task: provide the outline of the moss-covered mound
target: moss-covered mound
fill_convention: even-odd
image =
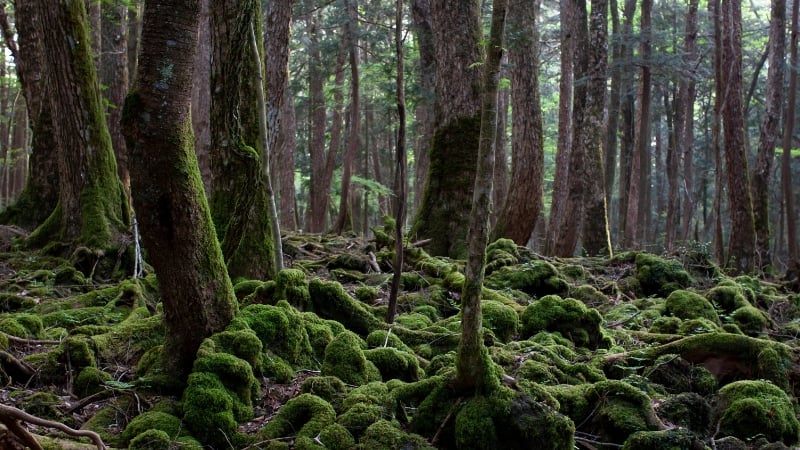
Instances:
[[[568,293],[568,284],[559,274],[555,267],[551,263],[544,261],[532,261],[518,266],[501,268],[486,277],[485,286],[494,289],[515,289],[532,296],[542,296],[551,294],[562,295]]]
[[[569,339],[578,346],[593,349],[610,347],[611,341],[601,329],[602,317],[597,310],[588,308],[583,303],[571,298],[563,299],[556,295],[547,295],[534,302],[525,309],[521,316],[522,329],[521,334],[525,337],[529,337],[541,331],[557,332]]]
[[[777,386],[762,380],[746,380],[732,383],[720,389],[714,407],[714,416],[718,420],[720,434],[734,436],[746,441],[763,435],[769,442],[780,441],[788,445],[797,444],[800,440],[800,425],[798,421],[794,403],[789,396]]]

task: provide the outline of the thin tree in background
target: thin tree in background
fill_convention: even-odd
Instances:
[[[434,107],[435,91],[434,84],[435,64],[433,38],[433,32],[431,28],[431,0],[411,0],[412,23],[419,54],[417,62],[418,68],[416,72],[418,89],[420,90],[419,99],[415,109],[416,118],[415,123],[417,137],[414,150],[414,165],[415,169],[414,184],[414,209],[417,210],[421,204],[430,162],[430,149],[432,144],[434,129]]]
[[[481,122],[477,169],[474,183],[472,207],[469,218],[467,262],[465,268],[465,276],[461,302],[461,333],[456,358],[456,372],[454,383],[457,389],[472,390],[482,393],[491,389],[487,382],[491,361],[483,341],[482,329],[481,295],[483,284],[486,256],[485,252],[489,235],[489,208],[491,204],[494,157],[492,150],[496,131],[497,107],[497,95],[499,79],[499,69],[503,46],[503,38],[506,10],[506,0],[494,0],[492,7],[492,20],[486,58],[483,67],[483,88],[481,92]]]
[[[680,131],[679,140],[679,157],[683,159],[683,213],[681,225],[681,237],[686,242],[689,238],[690,228],[697,203],[694,188],[694,105],[696,94],[696,68],[698,56],[696,47],[698,30],[698,0],[690,0],[688,12],[686,16],[686,27],[683,60],[684,67],[679,89],[679,95],[680,101],[678,106],[683,108],[683,122],[675,124]]]
[[[763,270],[772,264],[772,257],[770,251],[770,213],[769,209],[770,177],[772,170],[772,164],[778,139],[783,98],[783,73],[785,69],[785,25],[786,21],[785,0],[772,0],[771,6],[767,88],[765,104],[765,109],[760,127],[759,147],[751,180],[751,187],[756,237],[756,248],[757,254],[756,269]]]
[[[395,242],[393,265],[394,269],[386,317],[386,323],[393,323],[395,318],[397,306],[397,299],[400,288],[404,256],[403,244],[404,238],[404,226],[406,218],[406,169],[407,165],[406,156],[406,106],[404,80],[404,60],[402,22],[403,14],[403,0],[397,0],[395,24],[395,44],[397,63],[396,88],[398,121],[396,155],[396,165],[394,182]]]
[[[214,230],[193,146],[190,109],[192,74],[198,27],[198,0],[147,0],[144,12],[141,45],[141,59],[133,89],[126,98],[123,121],[130,164],[132,198],[141,227],[142,240],[158,278],[166,329],[163,355],[166,375],[182,383],[190,371],[200,344],[205,338],[227,326],[236,313],[237,304]],[[164,60],[172,61],[171,70],[164,71]]]
[[[742,104],[743,96],[741,24],[741,0],[723,0],[721,9],[722,27],[722,56],[721,63],[723,68],[719,82],[723,88],[721,114],[722,118],[729,205],[731,217],[731,229],[729,239],[729,250],[726,265],[740,272],[749,272],[755,265],[755,231],[745,141],[744,109]]]
[[[510,65],[512,113],[512,170],[510,184],[514,188],[509,190],[500,214],[491,235],[494,239],[505,237],[513,240],[519,245],[526,245],[535,227],[543,205],[543,189],[544,163],[542,114],[539,90],[538,32],[536,23],[538,9],[536,1],[513,0],[508,6],[507,29],[508,60]],[[497,159],[496,164],[504,163]]]
[[[722,262],[725,254],[722,221],[722,207],[724,184],[723,176],[724,172],[722,153],[721,132],[721,113],[723,98],[723,85],[718,82],[714,84],[714,102],[711,149],[714,155],[715,169],[715,175],[713,207],[713,235],[714,255],[717,261]],[[721,80],[722,64],[722,28],[720,0],[710,0],[709,8],[714,27],[714,80]]]
[[[793,139],[793,129],[795,117],[795,108],[797,84],[798,56],[798,39],[799,27],[798,18],[800,7],[800,0],[793,0],[792,5],[789,86],[787,108],[784,115],[784,128],[782,144],[783,152],[782,157],[781,180],[786,218],[787,246],[787,269],[789,279],[797,279],[800,275],[800,262],[798,258],[793,187],[791,167],[792,160],[791,151]]]
[[[360,53],[358,43],[358,7],[357,0],[345,0],[345,7],[347,11],[348,18],[345,24],[345,39],[349,56],[350,70],[350,93],[349,120],[350,126],[344,156],[342,162],[342,171],[339,212],[332,228],[334,233],[341,234],[347,229],[351,229],[352,211],[350,201],[352,166],[356,155],[360,147],[361,139],[360,81],[359,68]]]

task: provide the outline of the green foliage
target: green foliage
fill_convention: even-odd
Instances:
[[[721,325],[719,317],[710,302],[700,295],[690,291],[680,290],[674,290],[667,298],[665,305],[665,313],[685,320],[701,318],[708,320],[717,326]]]
[[[486,287],[494,289],[512,289],[519,290],[533,296],[542,296],[550,294],[564,294],[569,290],[566,282],[559,274],[555,267],[547,261],[533,261],[513,267],[504,267],[487,276],[485,283]]]
[[[719,429],[722,434],[734,436],[746,440],[759,436],[765,436],[770,442],[781,441],[788,445],[796,444],[800,439],[800,423],[797,419],[791,399],[779,387],[762,380],[747,380],[734,382],[720,389],[714,411],[715,416],[719,421]]]
[[[644,295],[652,295],[667,296],[674,290],[688,287],[693,281],[682,265],[679,261],[660,258],[654,255],[644,253],[640,253],[635,255],[636,272],[636,276],[643,291]]]
[[[523,312],[520,318],[522,325],[521,335],[526,336],[531,336],[541,331],[550,331],[559,332],[563,336],[568,338],[578,346],[595,349],[599,347],[607,348],[611,344],[610,339],[601,330],[602,318],[596,310],[587,308],[583,303],[571,298],[563,299],[556,295],[546,295],[527,307]]]

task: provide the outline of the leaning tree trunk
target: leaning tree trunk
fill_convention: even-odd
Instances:
[[[769,210],[770,178],[774,156],[779,134],[781,113],[783,98],[783,79],[785,52],[785,24],[786,20],[785,1],[781,0],[772,0],[771,5],[770,34],[769,43],[769,63],[765,109],[761,124],[759,144],[755,167],[753,171],[751,189],[753,201],[756,238],[757,260],[757,269],[762,270],[771,265]]]
[[[0,223],[16,225],[29,230],[35,229],[44,222],[57,205],[59,196],[57,157],[59,153],[55,138],[50,105],[43,91],[46,86],[46,74],[43,70],[42,37],[38,6],[31,0],[17,0],[14,11],[19,44],[19,49],[11,49],[15,61],[17,75],[27,107],[30,127],[32,131],[29,175],[24,190],[16,202],[0,214]],[[0,6],[0,22],[6,42],[13,42],[13,33],[4,7]]]
[[[256,97],[258,78],[250,40],[252,26],[257,36],[261,35],[261,5],[255,0],[212,0],[210,4],[212,39],[211,88],[211,157],[212,179],[210,200],[212,215],[230,276],[254,279],[271,279],[276,269],[267,191],[261,162],[263,151],[260,139]]]
[[[435,75],[435,127],[427,181],[422,202],[415,218],[411,234],[419,238],[432,238],[428,249],[431,254],[462,258],[466,256],[468,215],[471,209],[480,131],[480,74],[474,63],[480,60],[479,43],[481,34],[479,1],[475,0],[440,0],[431,2],[432,24],[437,69]]]
[[[483,86],[481,94],[481,121],[479,147],[474,185],[472,206],[469,218],[468,245],[467,260],[461,305],[461,333],[456,358],[456,371],[454,385],[457,389],[486,393],[496,387],[497,380],[490,376],[490,360],[481,331],[482,326],[481,295],[483,285],[486,257],[485,252],[489,235],[489,210],[492,194],[492,188],[494,159],[492,148],[495,139],[497,112],[497,95],[503,44],[503,35],[506,12],[506,0],[494,0],[490,35],[485,62],[483,68]]]
[[[745,140],[744,110],[742,105],[743,91],[742,66],[741,5],[740,0],[724,0],[722,4],[721,12],[722,24],[722,67],[720,83],[724,90],[721,113],[723,122],[723,128],[728,194],[731,218],[728,259],[726,265],[740,272],[749,272],[755,265],[755,232]]]
[[[138,214],[143,242],[158,278],[164,310],[166,333],[164,348],[167,375],[183,381],[190,371],[197,350],[202,340],[225,327],[232,320],[237,308],[232,288],[215,234],[194,150],[190,110],[193,63],[198,28],[198,0],[148,1],[144,12],[140,62],[134,87],[127,97],[123,114],[123,123],[130,160],[132,199]],[[163,70],[166,60],[170,63],[171,71]]]
[[[47,98],[54,120],[58,120],[58,126],[54,127],[55,140],[60,151],[58,155],[59,183],[59,203],[48,219],[30,235],[29,243],[34,246],[43,246],[51,242],[62,242],[72,249],[82,246],[92,249],[108,249],[118,234],[128,231],[128,207],[123,188],[119,180],[110,137],[105,121],[99,84],[92,58],[86,13],[83,2],[69,1],[35,0],[40,9],[43,33],[43,54],[49,81]]]
[[[507,237],[519,245],[526,245],[536,224],[543,205],[543,186],[544,164],[542,115],[539,91],[538,68],[538,32],[536,22],[537,9],[532,4],[513,0],[508,6],[507,30],[511,81],[512,125],[512,170],[510,184],[513,188],[509,189],[495,228],[492,232],[493,238]]]

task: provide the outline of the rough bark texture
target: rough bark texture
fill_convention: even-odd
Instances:
[[[728,194],[731,218],[731,227],[727,265],[737,271],[748,272],[755,266],[755,232],[745,140],[744,111],[742,103],[743,93],[741,23],[741,4],[739,0],[724,0],[722,4],[722,68],[720,82],[724,89],[721,113],[723,122]]]
[[[274,277],[275,266],[267,196],[262,168],[256,98],[256,68],[249,38],[252,26],[260,36],[260,5],[254,0],[212,0],[210,4],[213,55],[211,69],[211,156],[212,178],[210,204],[215,225],[229,273],[232,278],[267,279]]]
[[[47,245],[51,240],[66,243],[68,247],[83,246],[91,248],[109,248],[115,234],[126,231],[128,220],[128,208],[123,189],[118,177],[111,141],[105,121],[97,76],[92,57],[84,2],[37,0],[41,13],[43,36],[44,59],[49,80],[47,97],[53,117],[58,119],[58,126],[53,129],[58,146],[59,202],[52,214],[30,237],[31,246]]]
[[[683,214],[681,222],[681,238],[685,241],[689,240],[691,224],[697,202],[694,187],[694,103],[696,95],[696,83],[695,78],[697,54],[696,45],[698,30],[698,0],[690,0],[689,10],[686,17],[686,29],[684,45],[684,69],[686,73],[681,80],[679,96],[681,100],[679,107],[685,109],[682,123],[676,125],[681,131],[679,149],[683,146],[679,157],[683,158]]]
[[[466,239],[469,212],[471,207],[480,132],[479,104],[480,82],[479,70],[474,63],[480,60],[478,43],[481,37],[478,1],[443,0],[431,3],[432,25],[437,68],[435,74],[435,131],[430,157],[430,165],[423,200],[415,218],[412,233],[417,238],[431,238],[432,242],[428,249],[431,254],[455,257],[465,257],[467,248]]]
[[[756,267],[762,270],[771,265],[770,240],[770,213],[769,209],[770,187],[770,178],[780,127],[781,107],[783,103],[783,91],[785,47],[785,28],[786,18],[785,1],[779,0],[772,0],[771,7],[769,49],[769,63],[765,109],[760,127],[759,146],[751,181],[752,198],[753,200],[757,256]]]
[[[46,74],[43,68],[43,56],[41,28],[37,6],[33,0],[17,0],[15,7],[15,15],[19,49],[14,56],[17,74],[27,106],[30,127],[32,131],[31,142],[30,169],[24,190],[15,203],[0,214],[0,223],[16,225],[29,230],[34,229],[44,222],[57,205],[58,199],[58,148],[55,139],[49,102],[45,102]],[[2,9],[3,25],[3,32],[7,39],[13,35],[4,9]]]
[[[573,86],[573,54],[575,43],[572,27],[574,13],[574,5],[568,1],[559,2],[561,28],[560,33],[561,50],[560,57],[559,103],[558,120],[558,136],[555,172],[549,222],[546,230],[545,253],[553,255],[564,213],[567,195],[569,162],[570,158],[572,125],[571,127]]]
[[[502,208],[495,228],[492,232],[494,239],[505,237],[513,240],[519,245],[526,245],[536,224],[543,205],[543,176],[544,165],[542,113],[539,92],[538,67],[538,52],[537,9],[530,3],[519,1],[513,1],[508,5],[507,30],[507,46],[509,50],[508,57],[510,66],[512,114],[512,167],[510,184],[514,188],[509,190]]]
[[[612,256],[605,191],[603,161],[603,138],[604,112],[606,96],[607,62],[607,15],[608,5],[606,0],[592,0],[589,27],[590,40],[589,44],[587,100],[583,124],[580,129],[581,144],[586,150],[585,173],[581,175],[584,197],[584,213],[582,235],[583,250],[590,256],[601,255]]]
[[[798,36],[800,25],[798,21],[800,6],[800,0],[793,0],[792,4],[790,66],[796,69],[790,71],[789,78],[789,86],[787,108],[784,118],[784,130],[782,142],[783,153],[782,157],[781,180],[786,218],[787,250],[788,262],[788,274],[790,278],[800,277],[800,260],[798,256],[794,199],[791,164],[792,160],[791,153],[795,115],[795,103],[797,91],[798,44]]]
[[[413,28],[418,45],[419,56],[418,60],[417,81],[420,96],[416,109],[416,143],[415,147],[414,208],[418,209],[421,204],[430,162],[430,149],[432,145],[434,126],[434,105],[435,93],[434,82],[435,64],[433,40],[433,32],[431,26],[431,0],[412,0],[411,5]]]
[[[628,193],[631,181],[632,165],[635,135],[635,126],[634,113],[635,93],[633,89],[627,88],[621,93],[620,104],[620,122],[619,126],[620,140],[618,196],[616,233],[620,241],[624,240],[628,205]],[[626,0],[623,13],[624,17],[622,35],[624,44],[621,59],[627,61],[633,61],[633,46],[631,42],[633,30],[633,22],[636,10],[636,0]],[[620,84],[627,87],[633,86],[635,68],[629,65],[625,68]]]
[[[100,57],[101,62],[100,66],[101,84],[107,87],[105,95],[107,101],[106,118],[117,164],[118,175],[128,196],[130,185],[128,169],[127,154],[120,124],[123,103],[128,90],[129,80],[127,51],[128,29],[127,23],[128,9],[127,1],[119,0],[102,3],[102,53]]]
[[[510,89],[505,88],[499,90],[497,102],[497,119],[495,137],[493,145],[495,156],[495,166],[493,176],[493,188],[492,205],[490,219],[490,229],[495,229],[498,220],[498,216],[502,213],[502,209],[509,191],[509,171],[507,143],[508,139],[507,128],[509,112],[510,94]],[[504,54],[504,62],[501,62],[501,77],[504,78],[508,76],[503,66],[508,64],[507,59]]]
[[[479,147],[472,205],[469,219],[467,261],[461,303],[461,334],[456,357],[456,372],[454,383],[457,389],[473,391],[479,393],[487,393],[497,386],[498,380],[493,379],[488,352],[483,342],[481,300],[486,258],[485,252],[489,235],[489,210],[491,201],[494,159],[492,148],[495,138],[497,114],[497,95],[506,11],[506,0],[494,0],[490,34],[486,57],[483,67],[483,89],[481,93],[481,110]]]
[[[209,0],[200,0],[199,28],[197,50],[195,55],[191,110],[195,144],[195,150],[206,193],[210,195],[212,178],[210,157],[211,139],[210,122],[211,100],[211,39],[209,9]]]
[[[140,224],[143,242],[158,278],[164,310],[166,333],[164,348],[167,373],[183,381],[191,368],[198,347],[204,338],[226,327],[236,312],[236,302],[213,226],[193,147],[190,111],[192,65],[197,38],[198,0],[173,0],[169,1],[148,1],[145,8],[141,48],[141,60],[134,88],[126,99],[123,121],[130,161],[132,196]]]

